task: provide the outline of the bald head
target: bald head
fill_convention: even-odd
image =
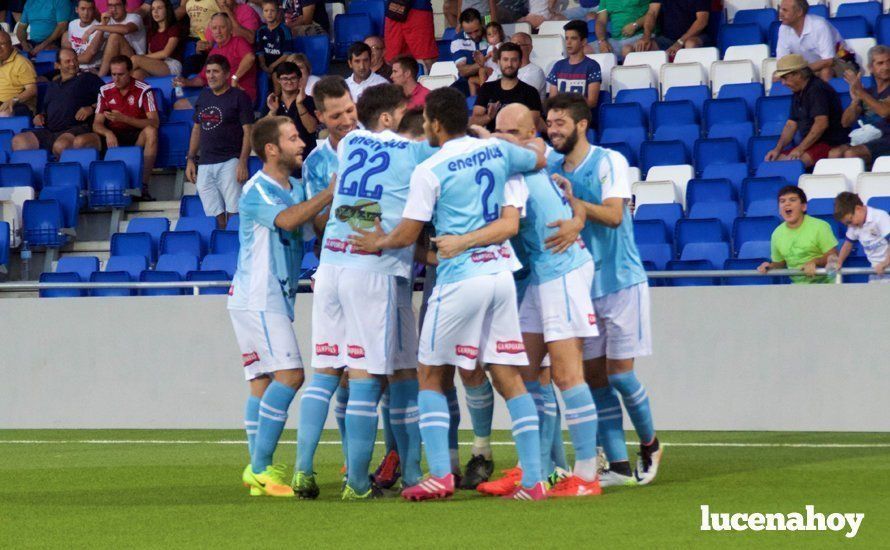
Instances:
[[[510,42],[517,44],[522,49],[522,57],[521,62],[522,66],[528,65],[530,54],[532,50],[532,38],[528,33],[522,32],[517,32],[510,37]]]
[[[517,103],[511,103],[500,109],[496,118],[496,131],[500,133],[510,134],[515,136],[519,139],[524,140],[533,138],[535,134],[535,124],[533,115],[529,108],[524,105]]]

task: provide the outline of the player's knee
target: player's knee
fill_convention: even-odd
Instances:
[[[419,386],[421,390],[427,390],[436,391],[441,393],[445,388],[443,372],[446,369],[433,367],[420,368],[417,375],[418,377]]]
[[[561,392],[583,383],[584,382],[584,378],[579,370],[575,369],[552,369],[552,379]]]
[[[304,381],[304,374],[302,369],[290,369],[286,370],[276,371],[274,375],[275,381],[288,386],[294,389],[299,389]]]
[[[474,387],[484,383],[486,376],[484,369],[477,363],[476,367],[472,370],[462,369],[459,370],[461,381],[466,385]]]

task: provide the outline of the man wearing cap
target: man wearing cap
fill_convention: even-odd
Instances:
[[[829,84],[818,78],[803,56],[796,53],[779,58],[775,73],[780,79],[793,93],[792,103],[789,118],[776,145],[765,157],[765,161],[800,159],[809,171],[819,159],[828,158],[830,149],[847,141],[847,130],[840,124],[843,111],[838,94]],[[795,135],[799,131],[802,140],[795,146],[793,142]]]

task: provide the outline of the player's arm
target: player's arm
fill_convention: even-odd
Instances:
[[[586,222],[586,212],[583,203],[573,195],[570,182],[562,177],[562,186],[565,196],[572,208],[573,215],[572,218],[560,220],[548,224],[548,227],[558,228],[557,231],[545,239],[545,245],[547,249],[552,249],[554,253],[561,253],[566,251],[576,242],[578,237],[583,229]],[[554,181],[560,184],[557,180],[557,176],[553,176]]]
[[[435,252],[430,249],[429,243],[424,234],[422,233],[416,242],[414,256],[414,261],[422,264],[435,266],[438,265],[438,258]]]
[[[446,259],[456,257],[468,249],[502,243],[518,233],[520,216],[519,209],[513,206],[504,206],[501,210],[501,216],[497,219],[479,229],[463,235],[444,235],[432,238],[431,241],[437,245],[439,258]]]
[[[843,244],[838,255],[838,267],[840,268],[844,263],[849,256],[852,251],[853,245],[851,241],[847,239],[845,239]]]
[[[415,243],[420,235],[426,222],[407,218],[403,218],[397,226],[389,233],[384,233],[379,218],[375,220],[375,231],[366,231],[360,228],[356,228],[358,234],[349,236],[350,245],[355,249],[369,253],[375,253],[381,250],[403,248]]]
[[[308,200],[289,207],[278,214],[275,218],[274,222],[276,226],[286,231],[293,231],[309,221],[314,219],[320,211],[331,204],[333,197],[333,190],[330,186]]]

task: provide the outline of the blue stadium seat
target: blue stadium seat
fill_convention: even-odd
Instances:
[[[883,14],[878,17],[875,28],[875,34],[878,44],[890,44],[890,14]]]
[[[761,241],[746,241],[738,247],[737,256],[741,259],[764,258],[769,258],[771,255],[771,243],[769,240]]]
[[[622,155],[626,159],[630,166],[634,166],[637,164],[638,150],[633,150],[627,143],[621,142],[614,142],[612,143],[601,141],[599,145],[600,147],[612,150]]]
[[[747,102],[743,99],[739,98],[731,98],[727,99],[715,99],[707,100],[704,105],[704,119],[705,127],[708,131],[714,125],[720,123],[726,123],[747,122],[751,121],[748,110]]]
[[[722,201],[718,202],[701,202],[697,203],[690,208],[688,218],[691,219],[718,219],[722,225],[723,233],[723,240],[728,241],[732,231],[734,221],[739,215],[738,204],[734,201]],[[719,266],[721,264],[714,264]]]
[[[99,261],[97,257],[93,256],[65,256],[58,260],[55,271],[57,273],[63,273],[70,272],[77,273],[81,281],[88,281],[91,274],[99,270]]]
[[[869,25],[865,18],[861,16],[849,16],[847,17],[838,17],[830,18],[829,21],[841,35],[845,39],[866,38],[871,36]]]
[[[698,139],[694,145],[695,173],[702,176],[709,166],[718,165],[726,165],[739,163],[743,160],[741,151],[738,144],[734,139],[729,138]]]
[[[703,170],[701,176],[704,179],[715,179],[726,178],[732,183],[735,197],[739,197],[741,193],[741,189],[742,181],[749,176],[747,163],[741,162],[735,162],[733,163],[709,164]]]
[[[724,263],[730,256],[730,248],[728,243],[724,242],[694,242],[685,246],[680,257],[681,261],[702,260],[709,262],[713,269],[722,269]]]
[[[842,109],[845,110],[849,107],[852,101],[851,97],[849,93],[840,93],[839,96],[841,104]]]
[[[61,232],[64,227],[64,214],[61,205],[55,200],[25,200],[22,211],[23,223],[23,240],[27,241],[33,247],[39,247],[58,248],[67,243],[69,237]]]
[[[811,217],[813,217],[824,221],[830,225],[836,237],[840,240],[845,237],[846,230],[845,226],[835,219],[833,215],[815,215]]]
[[[668,203],[664,204],[646,204],[638,206],[634,213],[634,224],[649,220],[659,220],[664,223],[666,236],[668,243],[672,242],[674,229],[677,221],[683,217],[682,205],[676,203]]]
[[[150,260],[153,264],[157,259],[160,239],[161,235],[170,228],[170,221],[165,217],[159,217],[157,218],[135,218],[129,221],[127,228],[127,233],[146,233],[150,235],[151,239],[151,249]]]
[[[638,244],[670,244],[671,240],[669,240],[667,235],[668,231],[664,222],[660,220],[642,220],[634,222],[633,226],[635,242]]]
[[[35,187],[34,175],[30,164],[0,164],[0,187]]]
[[[745,210],[744,215],[747,217],[777,216],[777,201],[774,199],[759,199],[751,202]]]
[[[77,274],[72,272],[59,273],[43,272],[39,278],[39,282],[44,283],[75,283],[82,282],[80,278]],[[85,290],[78,288],[70,289],[41,289],[38,295],[42,298],[81,297],[86,295]]]
[[[89,170],[88,193],[90,207],[125,207],[131,205],[132,197],[128,192],[129,178],[127,165],[122,161],[117,160],[113,161],[96,161],[91,164]]]
[[[239,230],[240,222],[240,217],[238,213],[230,215],[227,221],[226,228],[227,231],[233,231],[237,232]]]
[[[743,23],[739,24],[729,24],[721,26],[718,36],[718,46],[721,52],[725,52],[727,48],[732,46],[753,45],[763,43],[765,38],[759,25],[755,23]]]
[[[639,104],[642,109],[645,121],[648,123],[649,114],[652,107],[659,99],[657,88],[642,88],[640,89],[627,89],[619,91],[615,97],[613,104],[635,103]]]
[[[358,14],[363,13],[368,15],[371,20],[373,34],[383,37],[385,7],[386,3],[382,0],[353,0],[348,3],[347,13],[352,14]]]
[[[197,258],[202,257],[201,239],[197,231],[166,231],[161,236],[159,254],[161,256],[171,254],[183,254],[195,256]]]
[[[145,270],[139,275],[139,282],[177,282],[183,279],[176,271],[155,271]],[[142,288],[139,293],[143,296],[183,295],[183,289],[179,288]]]
[[[711,98],[711,93],[707,85],[697,85],[695,86],[684,86],[672,87],[665,93],[664,100],[668,102],[681,101],[688,100],[692,102],[700,120],[702,114],[704,101]]]
[[[158,106],[160,111],[163,113],[168,113],[173,111],[173,91],[172,78],[169,76],[148,76],[144,81],[156,91],[161,93],[163,103]]]
[[[194,121],[194,116],[195,110],[192,108],[188,109],[176,109],[169,113],[167,120],[169,122],[184,122],[192,125]],[[186,141],[188,141],[188,136],[186,136]]]
[[[654,166],[674,165],[689,164],[689,156],[685,144],[680,141],[675,140],[671,141],[646,141],[642,143],[640,153],[640,169],[643,174],[648,173],[649,169]]]
[[[743,181],[741,199],[743,212],[747,212],[750,204],[755,201],[766,200],[772,201],[775,206],[777,203],[777,194],[780,189],[788,184],[782,177],[769,177],[759,178],[755,177],[753,178],[747,178]]]
[[[450,48],[452,40],[440,39],[436,41],[438,52],[438,61],[451,61],[451,52]]]
[[[699,115],[693,102],[689,100],[682,100],[680,101],[668,101],[658,102],[652,105],[651,110],[651,125],[654,131],[657,131],[660,127],[668,125],[674,126],[681,125],[699,125]]]
[[[631,166],[636,166],[638,162],[640,148],[642,144],[646,139],[646,130],[642,127],[634,127],[630,128],[611,128],[602,130],[600,140],[601,146],[605,147],[609,144],[619,143],[624,145],[626,149],[620,151],[627,159]]]
[[[102,272],[98,271],[91,274],[90,282],[99,283],[124,283],[133,281],[130,275],[127,271],[106,271]],[[90,296],[97,297],[109,297],[130,296],[134,295],[134,289],[130,288],[94,288],[90,290]]]
[[[373,25],[370,17],[364,13],[348,13],[338,15],[334,21],[334,50],[333,55],[336,59],[345,60],[349,46],[355,42],[361,42],[368,36],[373,34]]]
[[[728,138],[735,140],[737,142],[739,150],[743,149],[754,134],[754,124],[751,122],[738,122],[734,123],[719,123],[712,126],[709,131],[708,137],[713,139]]]
[[[11,143],[14,135],[11,130],[0,130],[0,160],[6,162],[8,155],[12,151],[12,147]]]
[[[740,277],[726,277],[722,280],[724,285],[732,286],[753,285],[766,285],[779,283],[778,277],[768,277],[760,276]],[[768,255],[767,257],[744,259],[727,259],[722,267],[726,270],[756,270],[759,265],[765,261],[769,261]]]
[[[766,96],[758,99],[755,106],[755,117],[758,128],[758,133],[762,135],[779,135],[786,124],[790,111],[792,96]]]
[[[31,166],[35,185],[38,190],[44,186],[44,171],[49,159],[47,150],[37,149],[35,150],[27,150],[13,151],[9,156],[9,163],[14,164],[27,164]]]
[[[237,266],[237,254],[209,254],[201,261],[201,271],[212,271],[219,270],[224,271],[228,276],[230,280],[233,277]]]
[[[790,185],[796,185],[800,176],[806,172],[803,163],[799,160],[788,160],[786,161],[770,161],[761,163],[755,172],[755,177],[781,177]]]
[[[202,217],[206,216],[202,203],[198,195],[185,195],[181,198],[180,207],[180,217],[193,217],[195,216]]]
[[[867,258],[851,256],[844,263],[844,268],[866,268],[871,267],[871,264]],[[842,277],[843,283],[847,284],[852,283],[868,283],[870,276],[868,275],[843,275]]]
[[[237,231],[221,230],[214,230],[211,235],[209,243],[209,252],[212,254],[237,254],[239,250],[239,236]]]
[[[331,50],[330,40],[328,36],[324,34],[311,36],[295,37],[293,41],[293,48],[296,53],[302,53],[306,55],[310,62],[312,74],[316,76],[323,76],[329,74],[329,67],[331,56]]]
[[[167,121],[160,124],[158,135],[158,149],[155,167],[162,168],[184,168],[186,165],[186,158],[188,151],[189,138],[192,125],[190,122],[182,121]],[[178,113],[183,111],[173,111]]]
[[[671,247],[669,244],[641,244],[637,245],[642,261],[647,262],[651,262],[656,270],[665,270],[668,262],[673,259]]]
[[[139,280],[140,273],[147,269],[149,264],[147,258],[141,255],[125,256],[117,256],[111,255],[105,265],[105,272],[124,272],[128,274],[131,280]]]
[[[767,37],[772,23],[778,20],[776,9],[770,8],[762,8],[760,9],[746,9],[737,11],[734,16],[733,20],[733,24],[755,24],[759,26],[762,36]]]
[[[764,96],[764,88],[762,83],[757,82],[755,83],[746,83],[724,84],[719,90],[718,95],[718,99],[726,99],[739,98],[744,100],[748,108],[749,119],[752,119],[755,112],[755,106],[758,99]]]
[[[608,129],[618,128],[622,129],[629,128],[647,128],[646,117],[643,107],[636,103],[614,103],[601,105],[599,119],[599,127],[600,131],[604,131]]]
[[[883,196],[879,197],[873,197],[869,199],[867,205],[876,208],[884,210],[890,213],[890,196]]]
[[[263,164],[260,158],[256,156],[250,156],[248,160],[248,173],[251,178],[254,174],[262,169]]]
[[[7,266],[9,262],[10,244],[10,227],[8,222],[4,221],[0,221],[0,265]]]
[[[687,156],[693,156],[695,143],[700,137],[700,128],[698,124],[685,124],[681,125],[664,125],[660,127],[654,132],[653,141],[679,141],[683,143],[687,152]]]
[[[85,189],[84,182],[83,171],[80,164],[75,162],[51,162],[46,164],[44,171],[44,186],[75,185],[78,191]]]
[[[203,257],[207,252],[210,246],[211,236],[216,229],[216,219],[208,216],[202,217],[190,217],[180,218],[177,223],[175,229],[176,232],[196,232],[200,237],[200,253],[199,257]]]
[[[185,253],[172,253],[170,254],[162,254],[159,258],[155,270],[158,271],[171,271],[177,273],[183,280],[189,271],[198,270],[198,257]]]
[[[142,147],[136,146],[124,146],[110,148],[105,152],[104,161],[122,161],[126,164],[128,171],[128,184],[131,189],[141,189],[142,185],[143,159],[143,154]]]
[[[733,244],[736,252],[738,252],[741,246],[748,241],[770,241],[773,232],[777,226],[781,223],[781,219],[775,216],[765,216],[761,217],[753,217],[737,218],[734,225],[733,232]]]
[[[186,280],[189,281],[228,281],[232,278],[224,271],[220,270],[202,270],[200,271],[191,271],[187,273]],[[199,289],[199,295],[225,295],[229,292],[227,287],[212,287],[210,288],[203,288]]]
[[[725,178],[710,179],[699,178],[688,181],[686,191],[686,203],[687,209],[691,209],[696,203],[736,201],[736,192],[730,180]]]
[[[95,149],[65,149],[58,160],[62,163],[67,163],[72,162],[77,163],[81,166],[82,172],[82,181],[85,183],[82,189],[86,189],[87,176],[89,175],[90,167],[91,163],[98,160],[98,151]]]
[[[70,228],[74,228],[77,226],[79,210],[79,189],[74,185],[58,185],[44,188],[39,195],[40,200],[54,200],[58,202],[62,209],[63,217],[63,227]]]
[[[145,257],[148,261],[152,261],[153,256],[152,243],[152,238],[150,234],[146,232],[128,232],[126,233],[116,233],[112,235],[110,243],[110,252],[111,256],[140,256]]]
[[[754,174],[759,166],[764,160],[767,153],[774,148],[778,140],[778,134],[771,136],[758,136],[751,138],[748,143],[747,152],[748,164],[750,173]]]
[[[674,239],[675,251],[679,254],[684,249],[687,244],[694,242],[723,242],[728,240],[725,235],[723,225],[720,220],[715,218],[695,219],[686,218],[679,220],[676,226]]]
[[[709,261],[703,260],[673,260],[668,262],[667,271],[708,271],[713,269]],[[716,286],[720,284],[719,278],[700,278],[674,278],[668,279],[670,286],[680,287],[683,286]]]
[[[11,116],[13,117],[0,118],[0,130],[9,130],[17,134],[30,127],[31,125],[30,117],[26,116]]]

